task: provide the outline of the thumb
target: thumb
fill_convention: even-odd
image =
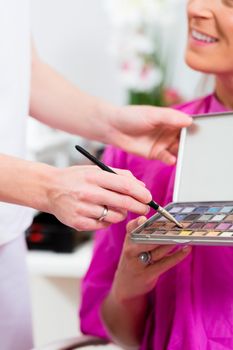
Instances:
[[[144,223],[147,219],[146,217],[142,216],[139,217],[135,219],[130,221],[127,225],[127,234],[129,234],[130,233],[140,225]]]

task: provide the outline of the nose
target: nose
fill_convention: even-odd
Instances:
[[[195,18],[199,18],[208,19],[212,17],[213,16],[213,12],[212,12],[214,8],[216,0],[189,0],[187,6],[188,19]]]

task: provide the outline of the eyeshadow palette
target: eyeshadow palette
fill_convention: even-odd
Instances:
[[[182,229],[178,227],[159,214],[155,214],[144,223],[131,232],[131,239],[136,242],[141,243],[170,244],[182,244],[205,245],[233,245],[233,202],[230,201],[222,202],[194,202],[172,203],[165,207],[182,225]]]

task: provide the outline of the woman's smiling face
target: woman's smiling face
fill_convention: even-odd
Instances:
[[[186,50],[186,63],[193,69],[208,73],[219,74],[233,74],[233,0],[188,0],[187,8],[188,20],[188,40]]]

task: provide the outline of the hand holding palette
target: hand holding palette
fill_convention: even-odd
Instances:
[[[209,114],[194,116],[194,123],[189,127],[182,130],[179,148],[173,197],[173,203],[165,207],[183,226],[182,230],[166,220],[165,220],[158,214],[154,215],[142,225],[137,228],[133,231],[131,236],[133,241],[141,243],[172,244],[176,243],[206,245],[233,245],[233,188],[232,184],[233,174],[233,164],[232,159],[233,139],[232,135],[233,125],[233,112]]]
[[[151,218],[132,232],[131,237],[135,242],[144,243],[169,244],[176,244],[221,245],[233,245],[233,202],[211,202],[189,203],[172,203],[165,208],[182,224],[183,228],[181,229],[158,214],[153,215]]]

